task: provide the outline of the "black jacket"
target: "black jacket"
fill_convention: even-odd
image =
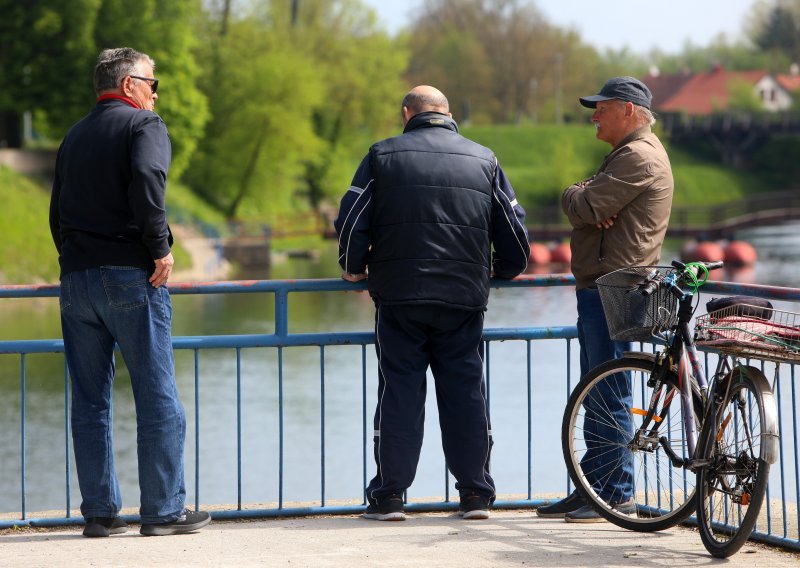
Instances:
[[[62,275],[71,271],[108,265],[140,267],[152,272],[155,260],[165,257],[170,251],[172,237],[166,220],[165,199],[166,180],[171,158],[171,146],[165,125],[158,115],[152,112],[135,108],[119,99],[104,99],[87,115],[72,127],[59,148],[50,206],[50,224],[52,236],[58,252]]]
[[[340,265],[350,273],[363,272],[369,264],[369,289],[376,301],[383,305],[434,304],[469,310],[485,309],[488,300],[490,272],[502,278],[512,278],[526,268],[529,251],[528,240],[524,225],[524,211],[516,202],[513,191],[491,151],[459,135],[455,122],[444,114],[427,112],[410,119],[402,135],[384,140],[373,145],[357,172],[350,189],[343,199],[335,226],[340,237]],[[492,259],[492,242],[496,252]]]

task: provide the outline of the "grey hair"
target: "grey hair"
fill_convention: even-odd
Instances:
[[[642,125],[646,124],[652,126],[656,123],[656,119],[652,111],[642,106],[634,105],[636,115]]]
[[[653,126],[656,122],[655,114],[651,110],[632,102],[634,110],[634,115],[639,128],[645,125]],[[620,99],[613,99],[621,105],[625,105],[628,103]]]
[[[116,89],[127,75],[134,74],[139,63],[144,61],[154,68],[155,64],[152,58],[145,54],[128,47],[105,49],[99,54],[94,71],[94,85],[95,91],[98,95],[104,91]]]
[[[447,99],[442,93],[434,94],[426,94],[411,91],[405,95],[402,102],[402,107],[407,107],[415,114],[423,112],[427,110],[432,110],[445,113],[449,112],[449,104]]]

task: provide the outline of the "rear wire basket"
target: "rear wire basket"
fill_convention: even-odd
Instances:
[[[641,294],[639,286],[649,279],[664,280],[665,276],[676,271],[671,267],[644,266],[642,267],[630,267],[617,270],[600,277],[596,280],[607,322],[611,339],[619,341],[648,341],[664,332],[673,328],[677,323],[677,300],[667,287],[660,288],[646,297]]]
[[[800,314],[772,309],[768,310],[765,318],[754,317],[753,313],[763,312],[764,308],[742,304],[737,304],[698,317],[695,324],[696,344],[731,355],[780,362],[800,362]]]

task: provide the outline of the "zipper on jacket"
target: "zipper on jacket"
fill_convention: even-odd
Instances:
[[[601,229],[601,233],[599,246],[598,255],[597,261],[602,263],[604,261],[603,248],[603,243],[604,239],[605,229]]]

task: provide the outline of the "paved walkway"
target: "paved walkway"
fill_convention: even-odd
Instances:
[[[470,568],[519,566],[561,567],[678,567],[724,565],[731,568],[742,567],[799,568],[800,554],[749,543],[735,556],[727,560],[716,560],[706,553],[696,530],[677,528],[658,533],[636,533],[623,530],[607,523],[579,525],[538,518],[532,510],[517,511],[493,511],[491,519],[484,521],[465,521],[451,513],[415,513],[404,522],[379,522],[351,516],[278,519],[259,521],[217,521],[195,534],[167,537],[140,537],[135,524],[127,534],[101,539],[89,539],[81,537],[81,529],[32,529],[0,531],[0,566],[17,568],[98,566],[109,567],[245,567],[258,566],[281,567],[466,567]]]

